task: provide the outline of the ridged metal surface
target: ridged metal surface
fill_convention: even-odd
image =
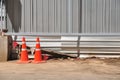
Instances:
[[[120,31],[120,14],[120,0],[7,0],[7,27],[9,30],[9,32],[35,32],[54,33],[81,33],[79,32],[86,33],[119,33]]]
[[[80,30],[78,29],[79,27],[79,4],[80,0],[7,0],[7,27],[9,30],[9,32],[36,32],[53,33],[76,33]]]
[[[78,51],[79,48],[80,50],[80,54],[91,55],[88,57],[92,56],[107,55],[120,55],[120,38],[116,37],[93,37],[95,38],[91,37],[82,37],[80,38],[80,42],[79,46],[77,43],[78,39],[78,37],[64,36],[60,36],[62,37],[40,37],[40,40],[41,48],[44,49],[56,51],[69,54],[73,54],[77,55]],[[28,46],[34,48],[35,48],[36,42],[35,43],[36,39],[36,36],[25,36],[26,40],[27,47]],[[19,35],[16,39],[16,41],[20,44],[22,44],[21,39],[23,38],[20,36]],[[14,40],[14,35],[13,38]]]
[[[9,31],[14,33],[16,32],[20,33],[25,34],[24,32],[31,32],[32,36],[32,32],[49,33],[54,33],[52,34],[59,33],[71,33],[69,34],[76,33],[112,33],[119,33],[112,36],[119,35],[120,31],[120,5],[120,0],[7,0],[7,27]],[[80,48],[80,52],[91,54],[89,53],[109,53],[113,54],[118,53],[119,55],[120,49],[119,50],[120,45],[120,41],[119,43],[120,38],[116,37],[114,39],[111,37],[103,37],[99,38],[87,37],[81,37],[81,40],[88,40],[88,42],[81,42],[79,46],[81,47],[85,47],[85,49]],[[63,52],[67,51],[75,53],[79,52],[77,50],[73,50],[72,51],[73,47],[77,48],[77,42],[63,42],[51,43],[41,42],[41,47],[49,47],[53,49],[56,49],[54,48],[59,46],[61,52],[63,49]],[[76,40],[79,38],[75,37],[69,38],[64,35],[60,37],[55,39],[62,40],[70,40],[74,39]],[[35,37],[29,36],[29,40],[26,45],[33,47],[35,46],[35,42],[31,42],[29,41],[33,39],[35,41]],[[72,47],[72,49],[61,48],[60,47]],[[21,39],[21,36],[18,36],[18,40]],[[89,42],[89,40],[93,40],[93,42]],[[99,42],[95,41],[97,40],[101,41]],[[109,42],[110,39],[113,42]],[[115,41],[117,40],[118,42]]]
[[[120,31],[120,21],[119,23],[120,19],[120,0],[82,0],[82,32],[85,33],[119,33]]]

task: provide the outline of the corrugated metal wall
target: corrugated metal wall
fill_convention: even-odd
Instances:
[[[30,32],[59,33],[81,33],[79,32],[86,33],[120,33],[120,21],[120,0],[7,0],[7,27],[9,30],[9,32]],[[88,40],[88,42],[80,42],[79,47],[85,47],[85,49],[80,48],[80,53],[87,53],[91,55],[89,56],[96,56],[91,54],[96,53],[119,53],[119,46],[120,48],[119,38],[117,37],[81,37],[80,40],[83,41]],[[47,42],[41,42],[41,46],[44,47],[52,46],[53,47],[62,47],[66,46],[71,47],[77,47],[77,42],[53,42],[55,43]],[[43,37],[42,40],[55,40],[53,39],[62,40],[74,40],[78,41],[78,37],[69,37],[64,36],[60,37],[52,38],[54,37],[48,38]],[[28,42],[34,39],[34,42],[36,37],[30,36],[26,37],[28,41],[26,46],[34,47],[36,43],[32,42]],[[63,51],[67,51],[75,53],[79,52],[77,49],[72,50],[74,49],[59,48],[60,52]],[[17,38],[16,39],[21,41],[21,36],[17,36]],[[93,42],[90,41],[94,40],[93,41]],[[54,49],[56,48],[51,48]]]
[[[7,0],[7,27],[9,30],[9,32],[34,32],[57,33],[75,33],[79,32],[79,16],[80,12],[79,8],[80,0]]]
[[[82,32],[85,33],[120,33],[120,0],[82,0]]]
[[[9,32],[32,32],[57,33],[81,33],[79,32],[86,33],[119,33],[120,31],[120,8],[120,0],[7,0],[7,27],[9,30]]]

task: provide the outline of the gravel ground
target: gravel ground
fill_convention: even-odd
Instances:
[[[35,64],[31,63],[27,64],[18,64],[17,61],[13,61],[3,62],[0,63],[0,80],[120,80],[120,59],[94,59],[90,58],[92,59],[88,59],[72,60],[73,59],[67,60],[49,60],[45,63]]]

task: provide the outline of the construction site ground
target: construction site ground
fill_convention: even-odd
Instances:
[[[0,63],[0,80],[120,80],[120,59],[105,59],[91,58],[89,59],[82,59],[78,60],[74,59],[64,59],[66,60],[60,59],[55,60],[53,59],[49,60],[45,63],[35,64],[31,63],[27,64],[18,64],[16,60],[15,61],[1,62]]]

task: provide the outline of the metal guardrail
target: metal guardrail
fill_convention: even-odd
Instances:
[[[76,40],[41,40],[41,42],[76,42],[77,44],[77,46],[54,46],[50,47],[52,46],[44,47],[41,48],[76,48],[77,50],[77,52],[78,56],[76,57],[79,57],[81,53],[80,52],[80,48],[96,48],[96,46],[86,46],[88,47],[81,46],[83,47],[80,46],[81,42],[120,42],[120,40],[114,40],[116,41],[110,40],[85,40],[83,41],[79,39],[82,37],[120,37],[120,33],[109,33],[111,34],[105,33],[98,34],[94,33],[89,33],[91,34],[87,33],[71,33],[73,34],[64,33],[60,34],[62,33],[5,33],[5,35],[20,36],[33,36],[48,37],[52,37],[61,36],[59,37],[63,36],[67,36],[67,37],[71,36],[78,37],[78,39]],[[97,46],[97,48],[110,48],[112,47],[104,46]],[[114,46],[111,48],[120,48],[120,46]],[[36,42],[32,40],[30,41],[28,42]],[[19,41],[17,42],[22,42],[20,41]],[[110,53],[112,53],[111,51]],[[118,51],[117,53],[119,53]]]
[[[90,37],[88,36],[94,37],[98,36],[96,37],[100,36],[105,37],[110,36],[114,37],[112,36],[119,36],[120,38],[120,33],[29,33],[25,32],[27,33],[5,33],[5,35],[12,35],[16,36],[14,35],[19,36],[42,36],[40,37],[45,36],[83,36]]]

